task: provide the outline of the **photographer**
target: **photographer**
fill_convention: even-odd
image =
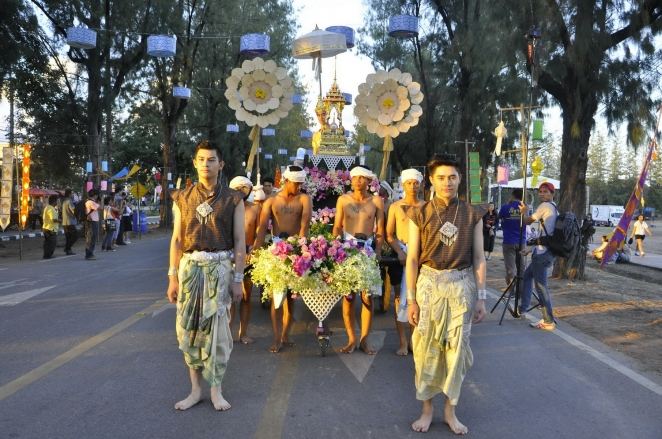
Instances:
[[[520,315],[524,315],[530,306],[533,284],[535,282],[538,298],[542,307],[542,319],[530,325],[534,328],[551,331],[555,328],[551,299],[547,285],[547,272],[554,262],[555,257],[544,243],[544,237],[551,236],[555,228],[558,211],[552,200],[555,189],[552,183],[544,182],[539,186],[538,193],[540,204],[532,215],[528,217],[528,207],[523,203],[519,204],[523,219],[523,223],[527,225],[537,222],[541,223],[538,235],[535,239],[531,263],[524,272],[522,298],[519,310]]]

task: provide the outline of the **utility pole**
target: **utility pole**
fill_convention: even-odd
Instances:
[[[23,189],[19,175],[19,161],[18,146],[15,142],[15,132],[14,109],[14,84],[15,78],[12,71],[12,73],[9,78],[9,102],[10,106],[9,129],[9,144],[14,153],[16,180],[16,186],[17,220],[19,232],[19,260],[22,260],[22,248],[23,230],[21,227],[20,208],[21,198],[23,194]],[[20,191],[17,189],[20,187]]]
[[[460,141],[455,141],[455,143],[464,143],[465,149],[465,178],[464,178],[466,186],[466,202],[470,204],[470,196],[469,173],[469,144],[473,148],[476,142],[465,139],[466,140]]]

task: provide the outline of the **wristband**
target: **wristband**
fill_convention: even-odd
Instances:
[[[177,268],[173,267],[169,267],[168,272],[167,271],[168,276],[175,276],[179,273],[178,272]]]
[[[416,302],[416,292],[412,290],[407,290],[406,297],[408,303],[412,303]]]
[[[235,272],[233,276],[233,280],[235,283],[239,283],[243,282],[244,278],[244,273],[240,272]]]
[[[486,289],[480,289],[477,291],[478,299],[479,300],[485,300],[487,297],[487,293]]]

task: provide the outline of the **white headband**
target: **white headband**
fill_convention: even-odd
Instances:
[[[406,169],[401,172],[401,176],[400,177],[403,184],[408,180],[416,180],[420,183],[423,179],[423,175],[417,170],[412,168],[408,169]]]
[[[350,177],[360,176],[368,178],[376,178],[375,174],[372,173],[372,172],[365,168],[358,166],[350,170]]]
[[[244,186],[251,188],[253,187],[253,185],[251,181],[247,177],[241,176],[235,176],[229,183],[229,188],[234,189]]]
[[[286,180],[297,183],[305,183],[306,173],[304,170],[298,171],[291,171],[289,166],[283,174],[283,178]]]

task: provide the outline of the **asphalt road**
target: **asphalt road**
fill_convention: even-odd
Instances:
[[[80,255],[45,261],[3,261],[0,267],[0,437],[7,438],[386,438],[421,437],[408,428],[421,407],[414,397],[412,358],[394,356],[397,340],[391,314],[376,314],[372,343],[381,347],[377,356],[335,354],[321,357],[313,332],[316,322],[301,300],[296,304],[295,346],[276,355],[267,352],[270,337],[269,314],[254,301],[251,335],[257,339],[251,346],[235,345],[224,382],[224,394],[234,407],[229,412],[215,412],[208,399],[187,412],[176,412],[172,405],[189,392],[188,376],[174,336],[174,309],[165,302],[168,239],[157,235],[109,254],[100,253],[98,261],[84,261]],[[472,345],[476,361],[466,380],[458,409],[458,417],[469,426],[471,437],[498,438],[662,438],[662,379],[642,374],[634,363],[562,323],[554,333],[531,330],[525,322],[506,318],[500,327],[497,313],[473,328]],[[336,330],[331,342],[337,349],[346,340],[337,308],[328,321]],[[453,437],[437,412],[429,436]],[[440,409],[444,402],[439,398],[435,402]]]

